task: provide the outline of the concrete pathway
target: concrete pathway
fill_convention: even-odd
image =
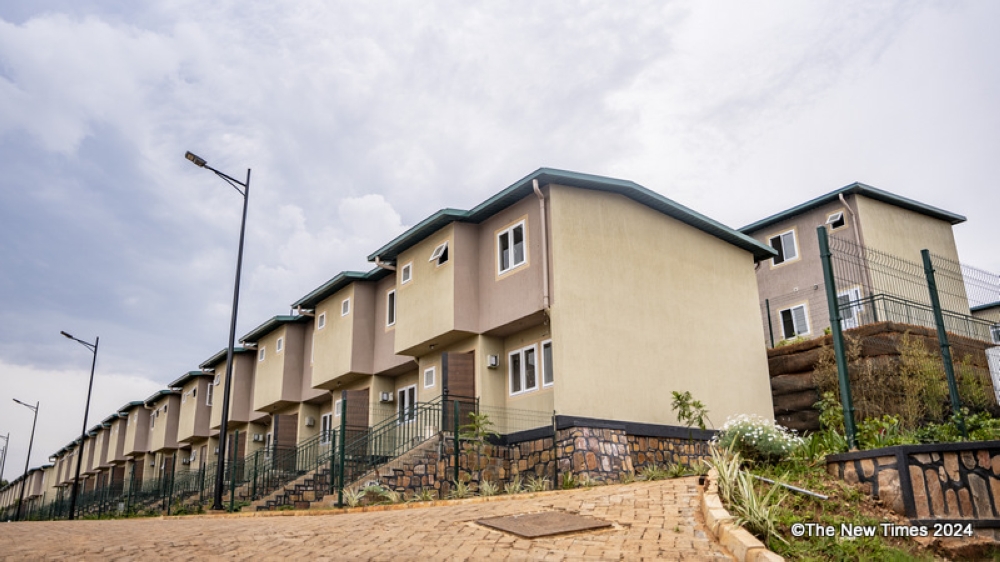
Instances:
[[[0,523],[0,560],[213,560],[236,559],[273,560],[540,560],[553,561],[604,560],[732,560],[732,555],[710,536],[701,520],[697,478],[689,478],[608,486],[527,495],[480,498],[427,507],[411,504],[378,511],[344,513],[336,511],[270,512],[266,514],[213,515],[121,520]],[[611,529],[527,540],[475,524],[478,518],[557,510],[599,518],[614,523]]]

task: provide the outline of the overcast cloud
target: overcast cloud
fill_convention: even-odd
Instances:
[[[968,216],[955,230],[963,261],[1000,272],[995,242],[1000,144],[1000,37],[995,32],[1000,5],[992,2],[499,2],[474,5],[467,2],[156,2],[6,0],[0,7],[0,434],[12,433],[5,477],[16,477],[23,467],[32,414],[10,400],[42,401],[32,466],[79,436],[90,358],[86,349],[59,336],[62,329],[86,340],[101,336],[91,427],[129,400],[145,398],[226,345],[241,201],[228,185],[182,158],[189,149],[236,178],[253,168],[239,336],[344,269],[367,270],[366,255],[440,207],[468,208],[543,165],[630,179],[736,228],[857,180]]]

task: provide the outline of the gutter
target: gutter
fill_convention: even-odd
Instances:
[[[533,189],[539,201],[541,229],[542,257],[543,295],[543,307],[547,313],[550,308],[549,283],[548,258],[548,251],[547,244],[548,232],[546,214],[546,207],[545,198],[539,187],[539,183],[537,179],[532,179],[532,185]]]

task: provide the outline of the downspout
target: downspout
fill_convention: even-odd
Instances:
[[[839,199],[847,211],[851,216],[851,226],[855,241],[861,254],[862,267],[865,277],[863,281],[867,286],[868,295],[871,299],[870,306],[874,312],[876,305],[874,295],[874,290],[872,282],[866,254],[864,255],[865,249],[861,242],[858,227],[857,216],[846,200],[842,192],[837,195]],[[862,294],[862,301],[863,303],[866,295]]]
[[[543,307],[547,314],[550,308],[549,284],[548,255],[547,241],[548,235],[545,198],[539,187],[538,180],[533,178],[532,183],[533,189],[539,201],[541,228],[542,257],[543,297]]]
[[[396,269],[395,265],[394,265],[381,261],[380,257],[376,255],[374,262],[376,266],[390,271],[395,271]]]

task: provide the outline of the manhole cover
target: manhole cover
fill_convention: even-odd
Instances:
[[[476,523],[492,528],[517,535],[524,538],[534,538],[573,532],[596,530],[612,527],[611,523],[595,518],[559,512],[543,512],[537,513],[495,517],[478,520]]]

